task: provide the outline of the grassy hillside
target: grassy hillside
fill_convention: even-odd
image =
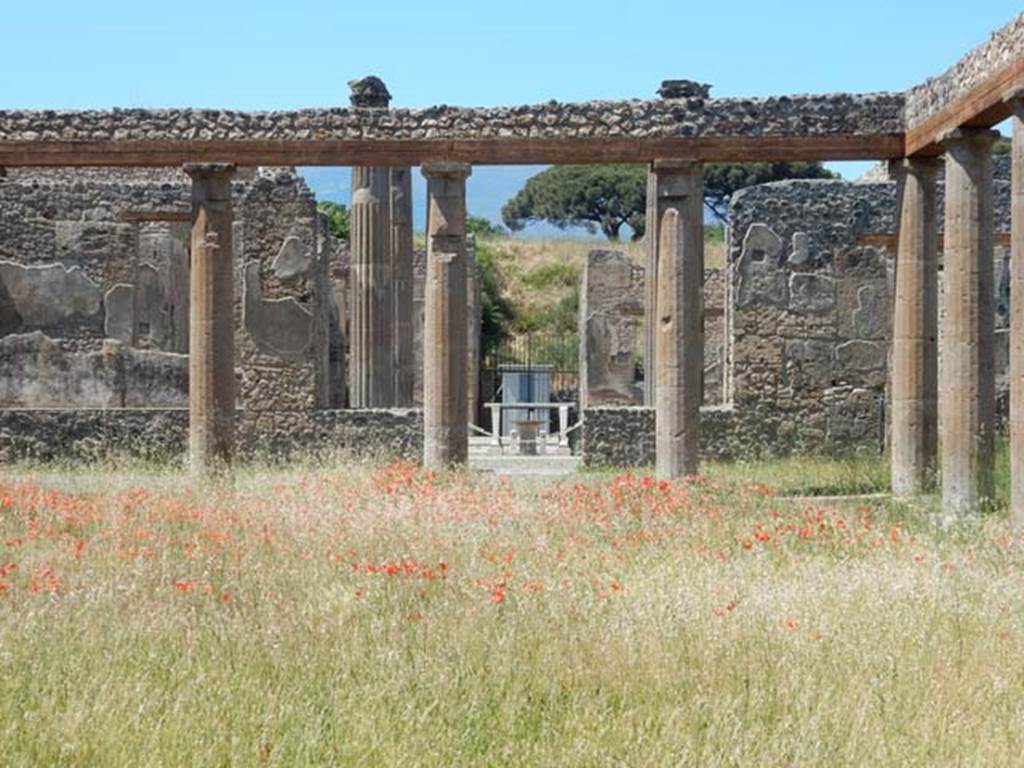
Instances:
[[[481,245],[493,253],[493,268],[499,273],[502,289],[516,312],[512,328],[513,333],[540,331],[558,333],[576,333],[579,283],[587,254],[596,248],[622,251],[640,265],[645,261],[645,244],[625,241],[614,243],[600,240],[559,238],[545,239],[500,237],[480,240]],[[705,259],[707,267],[721,267],[724,263],[724,246],[721,229],[709,227],[706,232]]]

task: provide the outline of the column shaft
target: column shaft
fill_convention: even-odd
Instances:
[[[479,406],[482,312],[481,280],[480,267],[476,257],[475,238],[471,235],[467,235],[466,259],[467,271],[467,415],[470,425],[477,422]]]
[[[1010,346],[1010,430],[1011,522],[1016,530],[1024,529],[1024,99],[1018,99],[1012,102],[1014,110],[1013,129],[1011,211]]]
[[[409,407],[413,405],[414,391],[413,267],[412,195],[411,170],[407,167],[392,167],[390,171],[390,191],[391,253],[393,280],[394,336],[395,405]]]
[[[353,408],[391,407],[394,403],[394,344],[393,340],[394,310],[390,241],[389,208],[389,168],[357,167],[352,172],[351,238],[351,264],[350,271],[352,311],[350,349],[350,403]]]
[[[233,457],[235,406],[234,347],[234,285],[231,182],[235,167],[223,164],[185,165],[185,170],[192,179],[192,217],[190,281],[189,378],[189,444],[190,466],[194,474],[207,475],[226,468]]]
[[[658,161],[651,167],[656,199],[652,235],[657,239],[655,384],[656,430],[656,474],[666,480],[696,474],[699,467],[700,433],[700,408],[702,397],[703,351],[703,241],[701,165],[695,162]]]
[[[658,236],[655,175],[649,172],[647,180],[647,191],[645,217],[645,249],[646,253],[644,295],[645,304],[644,343],[644,366],[643,401],[645,406],[651,407],[655,406],[655,365],[657,329],[656,313],[657,289],[657,270],[659,243]]]
[[[425,291],[424,344],[424,466],[440,467],[466,462],[468,451],[467,396],[467,295],[465,224],[465,183],[471,171],[470,166],[456,163],[439,163],[422,166],[428,185],[428,246]]]
[[[942,431],[942,511],[944,524],[978,513],[993,492],[993,467],[995,395],[993,353],[994,339],[992,162],[990,153],[995,134],[987,130],[960,129],[947,137],[944,266],[944,310],[941,415]]]
[[[902,496],[918,494],[927,491],[934,479],[938,435],[937,376],[937,254],[936,179],[939,161],[931,159],[909,159],[892,164],[897,177],[899,214],[894,311],[891,390],[892,396],[891,468],[893,493]]]

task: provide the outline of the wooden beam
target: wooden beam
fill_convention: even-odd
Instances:
[[[866,233],[858,236],[857,241],[859,245],[863,245],[886,249],[886,250],[895,251],[897,246],[897,235],[893,233]],[[994,245],[1009,247],[1011,237],[1009,232],[996,232],[993,241]],[[943,234],[938,234],[938,248],[942,250],[944,242]]]
[[[164,210],[156,210],[154,211],[127,211],[122,214],[122,220],[128,222],[137,222],[141,223],[156,222],[180,222],[191,223],[193,219],[192,211]]]
[[[1011,116],[1011,110],[1005,100],[1009,94],[1024,87],[1024,57],[1019,57],[999,71],[928,118],[918,126],[909,130],[906,135],[906,155],[936,156],[943,153],[942,138],[950,131],[960,127],[991,127]]]
[[[91,166],[174,167],[189,163],[228,162],[241,166],[287,166],[420,165],[430,162],[462,162],[476,165],[606,163],[649,163],[656,159],[694,159],[706,162],[868,160],[901,157],[905,154],[903,134],[872,135],[776,136],[730,136],[670,138],[496,138],[467,140],[424,139],[420,140],[279,141],[263,140],[151,142],[127,141],[78,142],[0,142],[0,166],[87,167]]]

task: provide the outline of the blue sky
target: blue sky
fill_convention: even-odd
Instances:
[[[860,0],[856,3],[751,1],[722,2],[568,2],[524,0],[515,3],[471,2],[369,2],[302,0],[268,3],[217,0],[153,3],[143,0],[27,2],[8,0],[3,11],[3,43],[0,47],[0,108],[102,108],[114,106],[185,106],[266,109],[347,104],[347,80],[373,72],[385,79],[398,106],[485,105],[599,98],[651,97],[663,78],[688,78],[713,83],[713,96],[741,96],[807,92],[901,90],[939,72],[1022,9],[1014,0],[986,0],[974,3],[941,0]],[[470,210],[496,219],[502,200],[517,189],[530,170],[480,168],[469,183]],[[309,175],[318,194],[347,198],[347,172],[333,170]],[[864,168],[853,164],[835,168],[851,176]]]

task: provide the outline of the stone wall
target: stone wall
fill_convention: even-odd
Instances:
[[[81,459],[90,460],[126,456],[163,461],[183,460],[187,440],[188,412],[184,409],[123,408],[115,409],[28,409],[0,408],[0,461]],[[313,456],[340,453],[363,457],[419,459],[422,449],[422,412],[414,409],[388,410],[242,411],[237,415],[238,451],[243,459],[284,460],[298,453]]]
[[[181,355],[188,351],[188,222],[127,221],[126,213],[190,211],[190,185],[179,171],[51,171],[22,168],[0,182],[0,407],[178,406],[187,400],[187,371]],[[331,321],[330,259],[340,252],[334,239],[323,233],[312,194],[298,175],[288,169],[262,173],[246,170],[234,188],[236,262],[238,269],[235,315],[241,406],[275,409],[302,409],[332,404],[331,334],[341,332]],[[135,372],[112,385],[108,379],[114,369]],[[112,354],[110,340],[119,341],[126,349]],[[102,361],[109,358],[120,361],[112,368]]]
[[[637,380],[636,359],[643,354],[645,283],[645,270],[620,251],[595,250],[590,252],[581,277],[580,298],[580,387],[582,408],[619,405],[640,405],[643,401],[642,381]],[[704,275],[704,405],[715,405],[723,403],[727,321],[725,272],[720,269],[706,269]]]
[[[730,375],[727,395],[734,410],[734,428],[744,435],[752,452],[879,450],[884,445],[892,294],[892,252],[859,243],[861,235],[890,234],[896,232],[896,192],[894,183],[856,184],[834,181],[791,181],[753,187],[735,194],[732,201],[729,255],[733,301],[731,318]],[[1005,252],[996,249],[997,306],[1004,307],[996,323],[1004,325],[1008,305]],[[996,231],[1009,231],[1009,190],[1006,181],[995,181]],[[940,185],[939,206],[942,211],[943,195]]]
[[[443,105],[419,109],[391,109],[343,108],[264,112],[191,109],[119,109],[108,111],[0,111],[0,142],[211,141],[300,141],[425,139],[554,138],[737,136],[823,136],[897,134],[903,132],[903,93],[873,93],[713,99],[697,94],[682,98],[564,103],[555,101],[523,106],[463,108]]]
[[[644,268],[635,265],[624,253],[605,250],[592,250],[588,254],[581,276],[580,296],[579,399],[581,408],[614,405],[640,405],[643,401],[643,389],[636,375],[638,346],[642,339],[644,316]]]
[[[906,123],[908,128],[915,128],[945,107],[1009,65],[1024,54],[1024,12],[992,34],[989,40],[970,51],[941,75],[930,78],[924,83],[909,90],[906,94]]]
[[[606,406],[583,409],[580,437],[583,463],[589,467],[653,467],[655,463],[655,408],[640,406]],[[701,445],[702,459],[724,460],[746,455],[742,435],[735,430],[732,408],[723,406],[703,406],[701,410]]]

